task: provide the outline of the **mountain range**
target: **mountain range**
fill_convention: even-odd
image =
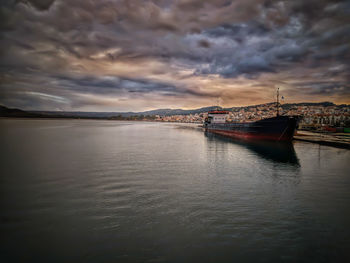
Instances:
[[[163,116],[180,115],[196,114],[208,112],[208,111],[218,109],[233,111],[234,110],[247,109],[269,105],[267,106],[275,105],[275,103],[269,103],[265,104],[237,107],[224,108],[217,106],[213,106],[187,110],[179,109],[157,109],[148,111],[138,112],[90,112],[68,111],[26,111],[18,109],[13,109],[5,107],[0,105],[0,117],[15,117],[44,118],[85,118],[102,119],[106,119],[115,117],[119,117],[126,118],[134,116],[150,116],[159,115]],[[311,103],[306,102],[302,103],[292,103],[280,105],[283,109],[287,109],[291,107],[298,106],[321,106],[325,107],[330,106],[348,106],[346,105],[336,105],[331,102],[327,102]]]

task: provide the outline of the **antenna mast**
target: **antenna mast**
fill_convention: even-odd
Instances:
[[[277,90],[277,106],[276,104],[277,110],[277,116],[279,116],[279,87]]]

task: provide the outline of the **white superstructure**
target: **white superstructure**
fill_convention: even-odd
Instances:
[[[225,123],[228,115],[228,111],[211,111],[208,113],[208,117],[209,123]]]

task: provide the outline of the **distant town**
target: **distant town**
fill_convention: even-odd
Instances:
[[[299,116],[301,117],[300,128],[316,129],[323,126],[340,127],[350,127],[350,105],[337,105],[325,103],[326,104],[314,105],[293,105],[289,104],[280,106],[279,109],[280,115]],[[269,103],[262,105],[224,109],[229,111],[229,115],[227,121],[232,122],[250,122],[262,119],[276,116],[276,103]],[[204,112],[205,113],[201,113],[182,115],[173,115],[167,116],[155,115],[155,121],[175,122],[196,123],[202,123],[208,114]]]
[[[190,110],[174,109],[160,109],[142,112],[76,112],[54,111],[24,111],[17,109],[10,109],[0,105],[0,116],[7,117],[49,118],[69,118],[92,119],[126,120],[141,121],[177,122],[188,123],[202,123],[207,116],[209,110],[221,109],[229,112],[227,122],[251,122],[270,117],[276,116],[276,103],[268,103],[264,104],[250,106],[226,108],[215,106]],[[299,129],[318,130],[327,127],[350,127],[350,105],[337,105],[331,102],[323,102],[319,103],[304,103],[282,104],[279,107],[279,115],[300,116]]]

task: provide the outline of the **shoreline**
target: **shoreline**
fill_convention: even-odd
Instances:
[[[293,140],[320,144],[321,145],[329,146],[346,149],[350,149],[350,135],[344,134],[345,133],[325,134],[306,131],[297,131],[297,132],[296,136],[295,134]]]
[[[322,145],[340,148],[345,149],[350,149],[350,135],[342,133],[326,134],[307,131],[297,131],[296,135],[294,135],[293,140],[320,144],[318,145]],[[6,119],[29,120],[87,120],[110,121],[121,121],[142,122],[146,122],[169,123],[180,123],[197,125],[201,123],[195,122],[170,122],[151,120],[122,120],[103,118],[83,118],[61,117],[11,117],[1,116],[0,119]]]

